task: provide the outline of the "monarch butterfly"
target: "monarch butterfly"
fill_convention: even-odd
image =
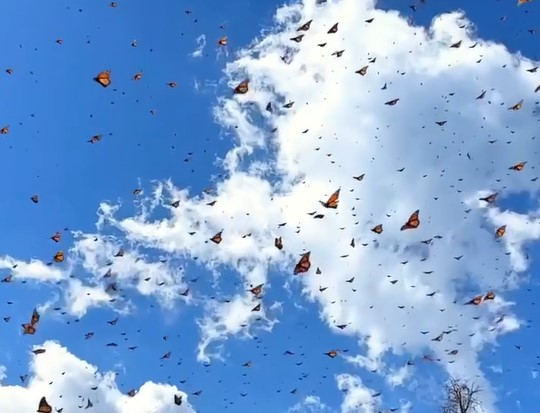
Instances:
[[[335,358],[338,354],[339,353],[335,350],[330,350],[332,351],[329,351],[325,353],[324,354],[331,358]]]
[[[302,40],[304,36],[304,34],[299,34],[301,35],[298,35],[289,39],[289,40],[293,41],[297,43],[300,43]]]
[[[474,298],[466,303],[464,304],[469,305],[478,305],[482,303],[483,297],[484,296],[480,295],[475,297]]]
[[[409,229],[414,229],[418,228],[420,224],[419,215],[419,210],[417,210],[411,214],[407,222],[401,227],[401,231]]]
[[[175,393],[174,397],[174,401],[175,405],[179,405],[178,406],[182,405],[183,400],[183,396],[181,395],[176,395]]]
[[[367,72],[369,66],[367,65],[363,67],[356,71],[354,72],[356,73],[362,75],[360,76],[365,76]]]
[[[9,126],[5,126],[0,129],[0,134],[5,135],[9,133]]]
[[[11,75],[13,73],[13,69],[12,68],[8,68],[5,70],[7,74]]]
[[[311,24],[313,21],[314,20],[310,20],[308,21],[297,28],[297,31],[308,31],[310,28]]]
[[[540,91],[540,85],[538,85],[535,89],[534,93],[535,92],[536,93]]]
[[[251,311],[253,312],[257,312],[261,310],[261,305],[260,303],[256,305]]]
[[[108,87],[111,83],[110,75],[111,71],[110,70],[106,70],[101,72],[93,79],[103,87]]]
[[[143,75],[142,72],[137,72],[133,77],[132,79],[136,81],[137,81],[141,80]]]
[[[385,105],[392,106],[396,105],[399,101],[401,99],[397,98],[386,102],[385,101]]]
[[[117,3],[115,2],[111,2],[110,5],[110,7],[115,8],[117,7]]]
[[[172,88],[176,88],[177,87],[177,83],[175,82],[168,82],[167,85]]]
[[[59,263],[63,262],[65,257],[63,251],[58,251],[54,256],[53,258],[54,262]]]
[[[136,394],[136,390],[134,389],[130,389],[132,390],[128,391],[127,395],[130,397],[134,397]]]
[[[44,398],[43,396],[40,400],[38,408],[37,413],[50,413],[52,412],[52,408],[46,400],[45,396]]]
[[[339,201],[340,189],[338,189],[330,196],[326,202],[319,201],[326,208],[336,209],[338,206]]]
[[[133,194],[136,195],[140,195],[142,193],[142,189],[138,188],[137,188],[133,190]]]
[[[226,36],[224,36],[220,38],[217,43],[218,43],[219,46],[227,46],[228,42],[228,37]]]
[[[308,271],[311,265],[310,258],[310,252],[303,253],[300,259],[296,265],[294,269],[294,275],[300,274],[304,273]]]
[[[94,137],[93,135],[89,141],[88,139],[88,143],[89,143],[93,144],[98,142],[101,141],[102,135],[94,135]]]
[[[31,199],[33,203],[37,204],[39,201],[39,197],[38,195],[34,195],[29,199]]]
[[[383,225],[381,224],[379,224],[377,225],[371,229],[371,231],[377,234],[381,234],[383,231]]]
[[[462,45],[462,41],[461,40],[457,42],[450,45],[450,48],[458,48]]]
[[[179,207],[180,203],[180,201],[178,200],[176,201],[175,201],[172,203],[171,204],[172,207],[177,208]]]
[[[123,257],[125,254],[125,252],[121,247],[116,254],[115,253],[114,257]]]
[[[338,30],[338,23],[335,23],[328,31],[327,33],[329,34],[333,34],[337,32]]]
[[[32,353],[36,355],[42,354],[46,352],[46,349],[39,348],[39,349],[32,350]]]
[[[220,244],[222,241],[222,231],[221,231],[217,233],[211,238],[210,237],[210,241],[214,242],[216,244]]]
[[[496,238],[500,238],[505,235],[506,229],[506,225],[503,225],[496,230],[495,235]]]
[[[274,242],[274,246],[279,250],[282,250],[283,246],[282,239],[280,236],[279,238],[275,238]]]
[[[31,325],[35,325],[39,322],[40,318],[40,316],[36,309],[34,309],[32,314],[31,321]]]
[[[518,6],[526,3],[532,2],[532,0],[518,0],[518,3],[517,1]]]
[[[353,180],[354,179],[358,181],[362,181],[364,179],[365,175],[366,174],[362,174],[358,176],[353,176]]]
[[[517,111],[521,109],[522,109],[523,105],[523,99],[521,100],[512,106],[508,108],[508,110]]]
[[[35,326],[30,323],[25,323],[27,324],[22,324],[23,332],[23,334],[34,335],[36,331],[36,330]]]
[[[52,240],[57,243],[60,242],[61,238],[61,234],[58,232],[57,232],[50,237],[51,239]]]
[[[488,292],[487,292],[483,299],[484,301],[487,300],[493,300],[495,297],[495,293],[491,291],[490,291]]]
[[[521,162],[510,167],[509,166],[509,170],[520,171],[522,171],[524,168],[527,162],[525,161],[523,162]]]
[[[63,40],[60,38],[56,40],[56,43],[60,45],[64,44],[63,43]]]
[[[234,88],[234,93],[237,94],[245,94],[248,92],[249,88],[249,82],[248,80],[244,80]]]
[[[498,195],[498,193],[494,193],[484,197],[478,199],[485,202],[487,202],[488,204],[492,204],[495,202]]]
[[[262,293],[262,289],[264,285],[265,284],[261,284],[254,287],[249,290],[253,295],[258,296]]]

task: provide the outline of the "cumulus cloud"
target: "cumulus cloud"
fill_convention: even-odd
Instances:
[[[114,372],[99,373],[96,367],[70,353],[67,349],[56,342],[47,341],[41,345],[33,347],[47,350],[43,353],[32,357],[27,377],[22,385],[0,385],[0,411],[7,413],[15,413],[36,411],[41,397],[46,397],[47,402],[55,409],[62,409],[66,411],[74,411],[87,406],[89,401],[93,406],[91,410],[95,413],[194,413],[193,409],[189,403],[187,394],[171,385],[154,383],[149,381],[142,384],[133,397],[126,394],[130,389],[122,392],[118,387]],[[174,395],[183,396],[183,403],[180,407],[174,404]]]
[[[250,92],[222,100],[216,112],[219,122],[234,129],[237,142],[224,161],[230,176],[217,184],[215,195],[189,196],[188,191],[167,186],[170,200],[180,200],[180,208],[172,209],[170,218],[153,221],[136,216],[119,219],[110,214],[103,219],[123,231],[130,240],[185,256],[196,256],[211,267],[225,265],[234,267],[250,285],[267,282],[272,268],[289,271],[301,252],[310,250],[314,268],[320,267],[321,273],[300,277],[306,297],[320,304],[322,317],[330,326],[347,325],[343,333],[357,335],[367,346],[366,360],[376,363],[389,351],[420,356],[426,353],[454,374],[482,375],[476,355],[486,342],[509,329],[496,324],[502,314],[513,320],[503,292],[516,284],[514,275],[528,268],[522,257],[524,244],[538,238],[538,232],[521,224],[536,218],[485,207],[485,202],[471,205],[470,201],[495,190],[501,197],[522,191],[534,191],[532,170],[509,171],[508,167],[529,158],[538,121],[529,114],[534,97],[535,80],[524,69],[534,65],[525,58],[511,55],[504,46],[477,38],[472,24],[458,11],[436,17],[428,29],[412,26],[396,12],[375,10],[369,2],[342,0],[319,5],[309,0],[280,8],[276,15],[277,28],[243,51],[226,68],[232,88],[245,78],[250,80]],[[497,291],[497,299],[477,307],[462,306],[464,301],[489,290]],[[325,198],[341,187],[341,201],[337,211],[323,210],[318,201]],[[399,231],[403,223],[419,208],[421,224],[418,230]],[[301,23],[314,20],[300,43],[291,42]],[[236,317],[238,324],[221,323],[225,330],[235,334],[250,317]],[[501,242],[493,238],[494,231],[501,222],[507,224],[507,237]],[[217,231],[223,231],[223,242],[218,246],[205,242]],[[284,252],[272,247],[275,236],[284,238]],[[522,98],[524,102],[522,111],[507,110]],[[202,323],[204,340],[224,336],[207,332]],[[245,293],[242,300],[247,315],[252,304]],[[384,232],[377,236],[370,229],[382,223]],[[363,66],[368,66],[365,77],[354,72]],[[255,122],[254,110],[262,114],[264,122]],[[324,219],[314,219],[310,212],[325,213]],[[338,21],[339,27],[336,34],[326,33]],[[366,174],[361,183],[351,177]],[[224,310],[213,306],[214,316]],[[384,103],[399,98],[395,106]],[[461,40],[461,47],[449,47]],[[442,333],[443,340],[431,340]],[[485,90],[485,98],[476,99]],[[333,52],[344,50],[340,57]]]
[[[323,403],[318,396],[312,395],[308,395],[301,401],[297,403],[289,409],[289,412],[300,412],[298,413],[312,412],[312,413],[324,411],[328,409],[328,406]]]
[[[102,204],[98,229],[114,228],[131,245],[159,250],[177,258],[195,258],[219,278],[220,267],[236,269],[240,282],[232,297],[207,304],[207,313],[199,323],[201,330],[200,360],[221,356],[209,346],[234,334],[247,335],[251,327],[273,328],[263,296],[261,313],[252,311],[255,301],[248,289],[260,284],[271,289],[273,272],[291,273],[300,253],[311,251],[312,269],[305,275],[294,277],[305,297],[319,305],[322,320],[336,333],[356,336],[367,351],[349,357],[361,367],[376,369],[396,384],[407,379],[405,372],[383,362],[387,353],[404,354],[416,363],[437,362],[452,375],[479,378],[488,411],[496,399],[482,373],[477,352],[500,335],[520,327],[504,292],[516,287],[528,266],[524,247],[540,237],[538,212],[503,211],[478,199],[497,192],[499,199],[519,192],[536,193],[532,154],[536,152],[537,117],[533,117],[535,78],[525,70],[536,64],[522,56],[512,55],[503,45],[478,38],[472,25],[460,11],[437,16],[428,28],[414,26],[396,12],[374,9],[372,0],[336,0],[323,3],[306,0],[278,8],[274,26],[228,64],[225,71],[231,88],[248,78],[249,93],[221,98],[215,119],[234,133],[235,143],[224,159],[225,178],[217,183],[213,191],[194,195],[170,182],[161,183],[141,213],[123,218],[115,205]],[[106,267],[106,259],[94,260],[92,253],[110,260],[115,249],[83,240],[73,250],[94,275]],[[368,397],[357,376],[341,376],[341,385],[353,389],[344,401],[345,411]],[[340,187],[341,195],[338,210],[325,210],[319,203]],[[421,225],[417,230],[399,230],[414,210],[419,210]],[[478,306],[463,306],[467,300],[493,290],[497,297]],[[138,279],[129,284],[145,295],[148,286]],[[126,268],[115,259],[115,271],[137,268],[133,259]],[[501,240],[494,237],[495,229],[506,224],[506,234]],[[218,246],[208,240],[221,230],[223,240]],[[508,167],[529,160],[523,171],[512,171]],[[274,237],[283,237],[283,251],[273,247]],[[170,274],[165,282],[172,289],[178,277]],[[307,32],[296,31],[301,24],[313,20]],[[166,301],[175,297],[178,290],[160,294]],[[166,219],[151,215],[159,209],[166,209]],[[522,99],[522,110],[508,110]],[[381,235],[370,230],[381,223]],[[367,65],[365,76],[354,72]],[[304,33],[300,43],[289,40]],[[337,33],[327,32],[337,22]]]
[[[364,413],[373,413],[380,404],[381,400],[380,395],[372,391],[364,385],[360,377],[348,374],[341,374],[336,376],[336,378],[338,389],[345,393],[344,399],[341,405],[341,413],[347,413],[361,411]]]

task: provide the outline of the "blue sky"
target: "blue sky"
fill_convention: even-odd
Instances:
[[[19,375],[27,374],[31,347],[54,339],[76,356],[105,371],[118,370],[117,384],[124,393],[149,381],[172,384],[187,393],[194,411],[243,411],[285,412],[313,394],[332,411],[339,411],[344,395],[337,387],[335,374],[359,375],[365,386],[384,395],[380,410],[399,408],[406,413],[408,400],[416,412],[433,411],[446,371],[440,366],[422,363],[420,354],[385,355],[385,373],[378,375],[347,361],[342,355],[368,354],[367,345],[355,337],[333,331],[319,316],[322,307],[302,294],[303,287],[279,265],[270,268],[272,287],[264,296],[265,305],[275,304],[270,317],[279,320],[270,332],[255,327],[250,338],[234,336],[209,347],[222,346],[221,360],[212,359],[209,367],[196,358],[201,332],[197,322],[207,314],[206,297],[229,298],[245,290],[231,259],[213,260],[221,279],[214,285],[211,270],[199,262],[207,258],[195,261],[183,250],[176,255],[154,239],[145,243],[113,225],[96,228],[99,203],[122,204],[113,223],[139,214],[136,200],[149,197],[155,184],[169,179],[177,189],[189,188],[190,195],[200,195],[204,189],[223,181],[220,160],[239,142],[215,120],[214,111],[221,99],[232,99],[230,85],[224,76],[225,64],[236,61],[235,53],[273,26],[273,14],[282,2],[239,0],[216,2],[119,1],[114,9],[107,2],[59,1],[49,4],[34,1],[2,3],[0,9],[4,22],[0,27],[3,48],[0,84],[3,92],[0,124],[9,126],[9,133],[0,139],[0,178],[4,202],[0,203],[3,235],[0,239],[0,254],[24,262],[35,259],[48,263],[59,249],[68,252],[75,240],[67,229],[84,233],[113,236],[127,249],[136,250],[150,262],[157,262],[166,255],[171,268],[182,267],[186,283],[198,293],[199,305],[185,305],[181,300],[166,310],[154,298],[126,288],[126,294],[133,304],[132,314],[116,314],[110,307],[91,308],[81,317],[52,310],[67,305],[62,298],[69,275],[85,281],[89,271],[73,258],[59,265],[67,281],[58,285],[24,278],[0,285],[0,316],[12,318],[0,324],[0,364],[8,371],[1,385],[20,385]],[[522,272],[520,288],[503,293],[519,320],[527,320],[520,329],[498,337],[496,344],[488,344],[478,356],[485,376],[497,395],[499,411],[533,409],[537,397],[535,369],[540,362],[533,342],[537,339],[535,298],[537,290],[534,236],[527,245],[532,265]],[[461,9],[474,24],[480,38],[503,44],[510,50],[533,60],[538,57],[536,36],[527,32],[539,21],[539,10],[535,2],[517,8],[513,1],[467,2],[461,1],[427,2],[414,13],[402,0],[380,0],[378,7],[414,16],[415,23],[428,26],[434,17],[446,11]],[[520,193],[505,192],[498,201],[499,211],[509,210],[526,214],[537,209],[534,183],[524,184]],[[20,326],[30,316],[34,307],[50,303],[34,336],[21,335]],[[393,389],[384,379],[414,358],[417,366],[403,384]],[[112,85],[104,89],[91,79],[104,69],[111,69]],[[191,57],[202,34],[207,40],[202,57]],[[168,218],[171,209],[155,209],[152,220]],[[226,54],[215,42],[225,34],[229,40]],[[340,356],[332,360],[323,354],[331,349],[340,349]],[[63,234],[59,245],[49,239],[57,230]],[[104,137],[96,145],[86,142],[97,133]],[[132,194],[136,187],[145,190],[139,198]],[[142,81],[132,81],[136,72],[143,72]],[[93,339],[83,339],[86,332],[95,332]],[[178,88],[168,88],[167,82],[177,82]],[[106,323],[120,317],[115,327]],[[29,199],[38,193],[38,205]],[[119,345],[115,348],[104,346],[112,341]],[[171,350],[171,359],[159,358]],[[254,364],[249,368],[241,366],[249,360]],[[535,168],[532,156],[527,167]],[[232,77],[234,65],[225,73]],[[529,154],[536,149],[532,140]],[[296,355],[283,355],[287,349]],[[201,396],[190,395],[202,389]]]

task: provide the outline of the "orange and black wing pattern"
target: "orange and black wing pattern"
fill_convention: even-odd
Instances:
[[[221,231],[217,233],[209,240],[216,244],[220,244],[222,241],[222,231]]]
[[[310,256],[310,252],[305,252],[301,257],[294,269],[294,275],[302,274],[307,272],[310,268],[311,267]]]
[[[340,193],[340,189],[338,189],[330,196],[326,202],[320,201],[322,205],[326,208],[336,209],[338,206]]]
[[[52,408],[50,404],[47,401],[45,397],[42,397],[40,400],[37,411],[37,413],[52,413]]]
[[[509,166],[509,170],[511,170],[518,171],[518,172],[523,170],[524,169],[527,162],[525,161],[516,164],[510,167]]]
[[[59,263],[63,262],[65,258],[64,252],[62,251],[58,251],[54,256],[53,258],[54,262]]]
[[[401,227],[401,231],[411,229],[415,229],[419,227],[420,223],[419,214],[419,210],[416,210],[416,211],[412,213],[406,223]]]
[[[506,232],[506,225],[503,225],[498,228],[497,229],[495,233],[495,238],[500,238],[504,236]]]
[[[111,74],[110,70],[106,70],[97,74],[97,76],[93,79],[98,83],[103,87],[107,88],[106,87],[110,86],[111,82]]]
[[[249,90],[249,82],[248,80],[244,80],[235,87],[234,90],[233,90],[235,94],[246,94]]]

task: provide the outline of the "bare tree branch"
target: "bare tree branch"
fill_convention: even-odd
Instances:
[[[452,378],[445,384],[445,399],[441,407],[441,413],[479,413],[482,411],[482,407],[479,398],[481,391],[480,387],[474,383],[459,379]]]

